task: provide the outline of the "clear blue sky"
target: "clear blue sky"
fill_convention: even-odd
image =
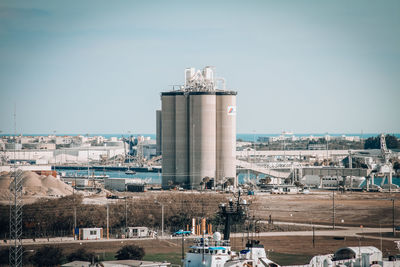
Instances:
[[[14,102],[17,108],[17,133],[121,133],[128,132],[155,133],[155,110],[160,108],[160,92],[170,89],[169,84],[183,84],[184,68],[192,66],[198,68],[208,65],[216,66],[218,75],[226,78],[228,89],[238,90],[237,105],[237,129],[239,133],[278,133],[285,129],[300,133],[321,133],[400,132],[400,1],[347,1],[135,1],[2,1],[0,3],[0,131],[12,134]]]

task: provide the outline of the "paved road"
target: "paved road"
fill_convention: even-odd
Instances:
[[[336,229],[324,230],[317,230],[314,232],[315,236],[329,236],[352,237],[360,237],[372,239],[381,239],[381,236],[376,236],[364,235],[370,233],[382,233],[391,232],[393,228],[371,228],[349,227],[340,226]],[[58,237],[56,238],[39,238],[34,241],[31,239],[24,239],[22,243],[26,245],[45,244],[76,243],[112,242],[119,242],[124,243],[124,241],[141,240],[153,240],[156,238],[142,238],[120,239],[82,240],[75,240],[71,237]],[[272,236],[312,236],[314,231],[301,231],[279,232],[267,232],[257,233],[257,236],[261,236],[265,237]],[[273,223],[282,224],[304,226],[311,226],[308,224],[281,222],[275,222]],[[163,238],[159,237],[158,240],[166,240],[180,239],[181,237],[164,236]],[[230,237],[241,237],[248,234],[246,233],[232,233]],[[390,241],[399,240],[399,238],[382,237],[382,240],[388,240]],[[11,244],[9,240],[6,242],[2,242],[0,246],[7,246]],[[322,228],[332,226],[320,225],[314,225],[315,227]],[[184,239],[191,239],[199,237],[197,236],[189,236]]]
[[[302,226],[306,227],[310,227],[311,228],[313,226],[317,228],[325,228],[332,229],[332,225],[313,224],[305,223],[284,222],[282,221],[274,221],[273,224],[284,225]],[[346,226],[335,226],[336,229],[347,229],[350,227]],[[258,222],[267,224],[269,222],[267,221],[260,221]]]
[[[363,228],[363,231],[359,228],[347,228],[349,229],[326,230],[321,230],[315,231],[315,236],[328,236],[351,237],[359,237],[375,239],[380,239],[380,236],[375,236],[363,235],[369,233],[379,233],[380,228]],[[290,232],[267,232],[257,233],[257,236],[261,236],[265,237],[272,236],[312,236],[314,232],[310,231],[294,231]],[[382,233],[386,232],[390,232],[393,230],[390,228],[382,228],[381,231]],[[234,233],[230,235],[233,237],[240,237],[244,234],[240,233]],[[400,238],[396,238],[382,237],[383,240],[399,240]]]

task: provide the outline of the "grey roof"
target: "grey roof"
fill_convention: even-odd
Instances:
[[[136,267],[145,266],[149,267],[150,266],[169,266],[170,264],[171,263],[161,262],[144,261],[138,260],[117,260],[113,261],[103,261],[102,263],[104,267],[111,266],[132,266]]]
[[[110,266],[117,267],[123,267],[127,266],[134,267],[142,267],[163,266],[170,266],[170,263],[164,262],[140,261],[142,260],[115,260],[113,261],[102,261],[101,264],[105,267],[112,267]],[[66,267],[87,267],[91,266],[90,262],[82,261],[72,261],[74,262],[67,263],[61,266]]]
[[[90,266],[90,262],[82,261],[72,261],[74,262],[70,262],[62,265],[60,266],[67,267],[88,267]]]
[[[335,252],[335,256],[339,251],[344,250],[350,250],[354,252],[358,257],[361,251],[361,254],[368,254],[381,253],[381,251],[377,248],[373,246],[362,246],[360,247],[344,247],[339,249]]]

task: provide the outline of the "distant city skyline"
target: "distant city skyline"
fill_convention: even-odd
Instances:
[[[201,68],[208,65],[216,66],[217,76],[227,79],[227,89],[238,91],[237,102],[237,133],[278,134],[285,130],[297,133],[400,133],[400,1],[394,1],[292,1],[118,1],[86,1],[80,2],[58,1],[0,1],[0,134],[14,133],[14,104],[16,108],[17,133],[41,134],[62,133],[156,133],[155,111],[160,108],[160,93],[184,82],[184,68],[191,67]]]

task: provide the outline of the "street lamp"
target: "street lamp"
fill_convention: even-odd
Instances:
[[[161,206],[162,215],[162,219],[161,223],[162,225],[162,229],[161,236],[164,237],[164,204],[157,201],[155,201],[156,204],[160,204]]]

